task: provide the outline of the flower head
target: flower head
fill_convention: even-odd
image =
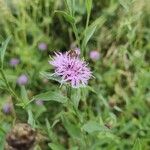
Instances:
[[[72,55],[70,51],[69,51],[65,53],[55,53],[55,55],[52,61],[49,61],[49,62],[53,67],[54,65],[55,71],[55,75],[60,76],[62,80],[62,83],[70,83],[72,87],[76,88],[87,85],[88,81],[91,77],[92,75],[90,70],[87,65],[85,61],[81,60],[78,55],[79,54],[75,55],[74,52]]]
[[[90,53],[90,58],[94,61],[95,61],[99,60],[100,56],[100,53],[96,50],[92,50]]]
[[[43,42],[39,43],[38,47],[40,51],[43,51],[47,50],[47,44]]]
[[[28,81],[28,77],[24,74],[23,74],[19,76],[17,80],[17,83],[20,85],[26,85]]]
[[[12,107],[10,103],[5,103],[2,108],[3,113],[7,115],[11,113],[12,109]]]
[[[15,67],[20,63],[18,62],[20,62],[18,58],[14,58],[10,59],[10,63],[9,61],[10,66]]]

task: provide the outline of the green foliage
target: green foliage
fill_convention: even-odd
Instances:
[[[135,142],[135,143],[132,150],[142,150],[140,140],[138,138]]]
[[[48,92],[42,93],[38,95],[35,96],[34,99],[42,99],[44,101],[54,101],[62,103],[66,103],[67,102],[67,98],[65,96],[64,97],[60,91],[50,91]]]
[[[7,46],[10,40],[10,37],[6,39],[7,40],[3,42],[1,47],[0,48],[0,64],[1,68],[3,68],[4,58]]]
[[[63,15],[66,20],[67,21],[71,24],[74,24],[75,23],[75,19],[70,15],[64,11],[56,11],[54,12],[62,15]]]
[[[94,132],[98,132],[107,130],[107,128],[101,127],[100,124],[99,124],[95,121],[88,121],[87,123],[83,125],[82,129],[90,134]]]

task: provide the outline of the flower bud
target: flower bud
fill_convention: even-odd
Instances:
[[[26,85],[28,82],[28,77],[24,74],[23,74],[18,77],[17,82],[19,85]]]
[[[95,61],[99,60],[100,56],[100,53],[96,50],[92,50],[90,53],[90,58],[94,61]]]

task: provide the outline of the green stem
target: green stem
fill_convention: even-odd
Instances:
[[[7,89],[12,96],[14,96],[18,101],[20,99],[10,86],[7,79],[5,74],[3,70],[4,69],[0,69],[0,72],[3,79],[7,87]]]
[[[80,41],[77,28],[75,24],[72,24],[73,32],[74,32],[77,43],[77,44],[80,48]]]
[[[81,118],[80,119],[80,115],[78,111],[74,106],[72,102],[71,104],[71,87],[69,86],[65,87],[67,88],[67,96],[69,100],[67,106],[67,108],[73,108],[74,111],[76,116],[78,119],[81,125],[83,124],[83,122]],[[87,142],[86,135],[87,134],[83,133],[83,137],[82,137],[84,141],[84,149],[88,149],[87,148],[88,143]]]
[[[90,17],[90,13],[88,13],[86,22],[86,26],[85,31],[86,31],[89,24]]]
[[[71,97],[71,87],[69,86],[67,86],[67,96],[69,99],[70,101]]]

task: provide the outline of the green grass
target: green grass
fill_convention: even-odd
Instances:
[[[150,45],[149,41],[150,37],[150,7],[149,0],[93,0],[92,4],[90,0],[76,0],[73,4],[73,0],[21,0],[0,0],[0,44],[10,36],[11,38],[6,51],[3,70],[11,87],[23,101],[17,101],[14,96],[10,95],[0,78],[0,109],[7,102],[13,101],[15,114],[7,115],[0,112],[0,150],[3,150],[6,134],[16,122],[29,122],[43,137],[40,142],[37,142],[35,149],[40,150],[45,150],[49,149],[56,150],[62,150],[66,149],[73,150],[146,150],[150,150],[150,96],[149,92],[150,78],[149,64],[150,62]],[[67,100],[65,96],[66,92],[65,86],[60,87],[59,83],[51,80],[45,83],[45,78],[39,74],[42,72],[54,72],[48,63],[49,55],[53,56],[53,51],[65,51],[70,49],[72,43],[81,48],[82,57],[88,62],[94,76],[90,81],[88,87],[76,90],[72,90],[71,102]],[[16,83],[17,77],[23,73],[27,74],[29,78],[29,84],[24,87],[19,87]],[[50,92],[46,96],[44,106],[37,106],[32,102],[28,102],[33,99],[35,94],[37,97],[43,98],[40,93]],[[100,50],[101,59],[94,62],[89,58],[89,52],[94,49]],[[21,63],[14,69],[9,66],[9,60],[13,57],[18,57]],[[48,51],[42,52],[38,51],[38,43],[43,42],[48,43]],[[73,106],[78,106],[79,101],[78,110]]]

